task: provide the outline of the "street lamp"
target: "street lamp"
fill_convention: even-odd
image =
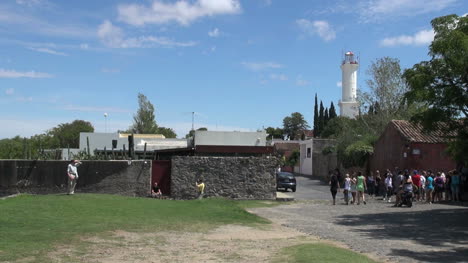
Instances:
[[[105,121],[105,131],[107,134],[107,118],[108,114],[106,113],[104,113]]]

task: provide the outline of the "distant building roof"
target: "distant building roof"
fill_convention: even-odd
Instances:
[[[134,139],[135,138],[155,139],[164,139],[165,137],[164,135],[160,134],[133,134]],[[122,138],[128,138],[129,135],[132,135],[131,133],[119,133],[119,137]]]
[[[413,142],[424,143],[445,143],[449,141],[449,137],[456,136],[455,132],[448,134],[441,131],[440,126],[441,124],[437,124],[439,125],[435,130],[431,131],[424,131],[422,125],[403,120],[392,120],[390,125],[393,125],[407,141]]]

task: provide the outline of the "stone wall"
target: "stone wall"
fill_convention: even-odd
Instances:
[[[276,181],[275,168],[278,164],[278,159],[273,157],[172,157],[172,163],[171,186],[171,196],[176,199],[192,199],[197,197],[197,191],[195,183],[201,177],[206,185],[205,192],[205,197],[223,197],[237,199],[253,199],[262,200],[266,199],[271,200],[276,198]]]
[[[96,193],[117,194],[131,196],[144,196],[148,195],[150,190],[151,170],[151,162],[147,161],[135,161],[131,162],[123,161],[83,161],[81,166],[78,167],[79,178],[75,192],[80,193]],[[27,160],[0,160],[0,196],[21,193],[46,194],[51,193],[66,193],[67,178],[66,171],[69,161],[49,161]]]
[[[336,141],[331,139],[313,139],[313,145],[312,150],[313,148],[312,156],[313,160],[312,161],[313,165],[312,170],[313,168],[313,176],[322,178],[326,178],[328,176],[328,172],[337,168],[338,166],[337,155],[336,150],[330,153],[324,154],[323,151],[327,148],[336,146]]]

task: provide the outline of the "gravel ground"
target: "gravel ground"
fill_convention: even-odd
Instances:
[[[367,205],[345,205],[341,194],[336,206],[331,205],[331,195],[327,186],[319,181],[308,178],[298,177],[298,191],[294,193],[287,193],[296,196],[297,202],[270,208],[258,208],[250,210],[256,214],[283,225],[320,238],[339,242],[358,252],[370,254],[383,261],[396,262],[468,262],[468,204],[429,204],[416,202],[412,208],[397,208],[379,198],[367,199]]]

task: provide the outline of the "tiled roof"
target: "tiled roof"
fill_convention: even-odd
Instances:
[[[394,125],[403,137],[410,142],[429,143],[444,143],[449,141],[448,136],[455,136],[455,133],[451,134],[442,133],[441,129],[437,129],[432,131],[423,131],[423,127],[419,124],[416,124],[408,121],[402,120],[392,120],[390,125]]]

